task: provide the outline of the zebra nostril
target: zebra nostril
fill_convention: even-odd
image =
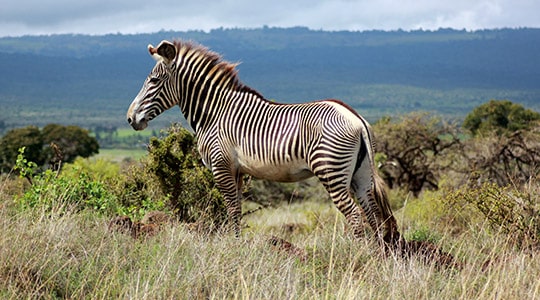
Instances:
[[[128,123],[131,124],[132,124],[132,119],[128,117],[127,120]]]

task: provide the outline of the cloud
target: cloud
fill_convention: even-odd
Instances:
[[[134,0],[93,0],[83,1],[61,0],[23,0],[4,2],[0,11],[0,36],[30,34],[65,33],[87,33],[92,34],[153,32],[161,30],[183,30],[196,29],[207,30],[220,27],[254,28],[265,25],[282,27],[305,26],[315,29],[337,30],[398,29],[436,29],[440,27],[464,28],[469,29],[511,27],[540,27],[540,20],[536,12],[540,11],[540,2],[536,0],[481,0],[472,2],[468,0],[401,0],[381,0],[377,1],[359,0],[305,0],[295,1],[285,0],[263,1],[235,0],[211,0],[183,1],[167,0],[156,3],[152,1]]]

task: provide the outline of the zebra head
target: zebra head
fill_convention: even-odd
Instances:
[[[177,103],[171,91],[172,79],[171,81],[172,70],[175,66],[174,61],[178,52],[175,45],[167,41],[162,41],[155,49],[152,45],[148,45],[148,50],[151,56],[156,60],[156,64],[145,81],[140,91],[131,104],[127,112],[127,122],[136,130],[142,130],[147,127],[148,122]]]

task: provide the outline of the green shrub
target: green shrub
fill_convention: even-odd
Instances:
[[[409,241],[417,241],[421,242],[428,241],[426,242],[436,243],[439,239],[440,241],[440,236],[437,234],[431,229],[427,227],[420,227],[411,231],[406,234],[406,239]]]
[[[22,177],[28,178],[31,185],[23,195],[17,198],[17,202],[22,209],[39,208],[49,211],[70,209],[74,211],[89,209],[108,215],[127,215],[134,219],[139,219],[150,210],[170,210],[176,214],[180,222],[198,222],[215,225],[223,224],[226,220],[226,209],[221,195],[215,187],[212,173],[202,164],[196,149],[195,137],[185,129],[178,126],[171,126],[162,138],[151,138],[148,157],[139,162],[128,165],[122,169],[116,164],[101,159],[93,160],[78,159],[73,163],[65,165],[61,171],[48,170],[36,174],[37,165],[24,157],[24,148],[19,153],[16,168]]]
[[[442,200],[446,191],[446,186],[441,189],[437,191],[426,191],[422,193],[417,197],[408,196],[403,203],[403,208],[396,212],[396,217],[401,217],[402,227],[406,230],[405,235],[407,240],[426,241],[434,241],[440,236],[446,234],[456,234],[464,231],[464,226],[455,220],[457,215],[450,213]]]
[[[118,214],[130,216],[133,220],[140,220],[148,211],[163,210],[168,210],[168,199],[167,195],[163,193],[156,178],[153,174],[149,173],[145,166],[144,159],[143,162],[136,162],[125,165],[117,176],[115,181],[111,183],[110,188],[113,194],[116,195],[119,207]]]
[[[112,214],[116,209],[116,200],[113,194],[111,194],[101,182],[91,180],[88,174],[84,172],[80,172],[77,177],[59,175],[59,174],[50,170],[48,170],[40,174],[33,177],[33,183],[27,191],[21,197],[16,200],[23,209],[34,208],[41,208],[48,211],[69,209],[77,211],[87,209],[91,209],[98,212]]]
[[[63,165],[62,170],[62,174],[66,175],[71,174],[75,175],[80,172],[84,172],[90,176],[94,180],[102,182],[108,184],[112,184],[117,181],[121,170],[119,164],[102,158],[90,159],[79,157],[74,160],[74,163],[67,163]]]
[[[212,173],[203,165],[197,150],[195,138],[189,131],[178,125],[173,125],[165,132],[165,136],[160,138],[154,137],[150,139],[148,158],[145,162],[144,166],[147,171],[155,176],[164,194],[168,196],[169,208],[177,215],[179,220],[183,222],[201,222],[217,225],[223,224],[226,220],[226,209],[221,195],[215,186]]]
[[[34,174],[37,164],[27,160],[24,156],[24,147],[19,150],[19,154],[16,161],[15,169],[18,170],[21,177],[28,178],[31,184],[27,191],[21,196],[16,198],[16,201],[22,209],[39,208],[48,211],[56,211],[60,212],[67,209],[78,211],[86,209],[90,209],[102,213],[113,213],[116,209],[116,199],[109,191],[102,182],[93,180],[88,173],[78,168],[73,168],[72,171],[65,174],[53,171],[49,169],[41,173]]]
[[[445,198],[446,203],[455,208],[461,208],[465,206],[471,206],[483,215],[492,228],[509,236],[512,241],[518,246],[523,247],[540,245],[540,200],[538,197],[538,191],[530,190],[520,190],[509,186],[501,187],[494,183],[485,183],[478,187],[465,187],[451,193]]]

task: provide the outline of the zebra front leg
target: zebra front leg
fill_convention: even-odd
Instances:
[[[219,190],[222,194],[226,205],[230,228],[232,228],[237,238],[240,237],[241,207],[241,187],[242,185],[241,176],[233,175],[231,171],[226,168],[214,168],[213,171],[214,179]]]

